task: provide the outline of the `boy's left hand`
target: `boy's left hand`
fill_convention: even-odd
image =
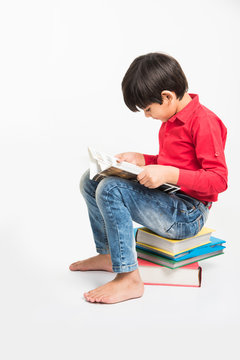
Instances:
[[[171,166],[157,165],[146,165],[148,166],[143,166],[143,171],[139,174],[137,178],[140,183],[141,184],[149,188],[156,188],[163,184],[164,183],[169,182],[167,183],[177,184],[178,179],[179,175],[179,169]]]

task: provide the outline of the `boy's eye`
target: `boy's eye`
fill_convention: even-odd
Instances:
[[[149,112],[150,110],[150,108],[149,108],[145,111]]]

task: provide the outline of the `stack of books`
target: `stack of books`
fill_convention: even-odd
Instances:
[[[160,236],[145,227],[135,229],[136,248],[138,257],[139,269],[142,279],[145,284],[171,285],[182,286],[192,286],[201,287],[201,281],[202,269],[198,263],[199,261],[223,254],[224,246],[225,241],[212,236],[213,229],[205,227],[196,235],[192,237],[180,240],[172,240]]]

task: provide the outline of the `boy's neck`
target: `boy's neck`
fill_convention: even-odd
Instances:
[[[186,105],[188,105],[189,102],[193,100],[192,99],[191,96],[187,93],[185,93],[182,99],[178,102],[177,109],[176,113],[177,113],[183,109]]]

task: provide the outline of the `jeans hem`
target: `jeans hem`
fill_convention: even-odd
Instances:
[[[132,265],[128,265],[116,266],[112,266],[112,268],[113,272],[118,273],[132,272],[133,271],[137,269],[138,267],[138,262],[137,262]]]
[[[109,254],[110,253],[109,249],[100,248],[96,248],[96,251],[100,254]]]

